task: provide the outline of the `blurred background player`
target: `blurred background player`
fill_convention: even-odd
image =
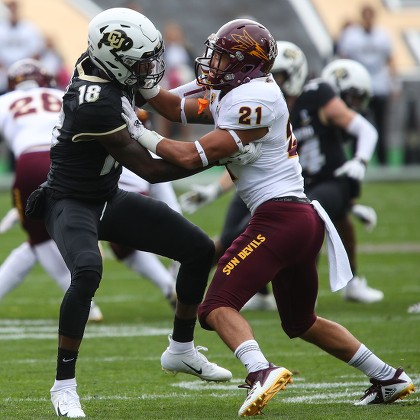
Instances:
[[[346,27],[337,42],[337,52],[340,57],[354,60],[362,64],[371,76],[372,86],[372,97],[368,107],[364,112],[369,110],[368,116],[375,126],[378,132],[378,141],[376,146],[377,158],[379,165],[388,165],[388,120],[390,116],[390,102],[399,98],[401,89],[401,83],[398,79],[398,74],[394,56],[394,46],[390,35],[387,30],[377,25],[377,12],[372,5],[366,4],[360,8],[360,22],[355,22]]]
[[[22,226],[28,236],[28,240],[12,251],[0,267],[0,298],[21,283],[38,261],[44,269],[57,283],[64,292],[70,284],[70,274],[54,242],[47,232],[43,221],[30,219],[24,213],[27,199],[31,192],[46,180],[50,165],[50,152],[51,132],[60,110],[63,92],[55,87],[55,81],[38,60],[22,59],[13,64],[8,71],[8,92],[0,97],[0,131],[15,159],[15,176],[12,188],[12,199],[15,210],[8,214],[10,216],[1,224],[4,231],[13,221],[13,212],[17,213]],[[98,306],[92,303],[89,319],[93,321],[102,321],[102,314]]]
[[[305,190],[309,198],[319,201],[333,221],[343,241],[355,276],[348,284],[343,291],[345,299],[365,303],[373,303],[383,299],[383,293],[368,286],[366,280],[357,275],[356,249],[356,238],[351,217],[351,213],[364,223],[368,230],[372,230],[376,225],[377,217],[374,209],[355,203],[355,199],[360,195],[360,183],[364,176],[366,165],[372,154],[376,143],[376,131],[372,125],[356,111],[361,110],[367,105],[371,92],[368,74],[359,63],[349,61],[338,61],[333,64],[340,68],[334,73],[347,75],[340,84],[331,79],[331,66],[326,68],[323,74],[334,87],[321,79],[312,80],[304,87],[308,74],[307,60],[302,50],[293,43],[278,40],[278,54],[271,72],[284,93],[290,112],[295,135],[298,141],[298,151],[305,181]],[[242,200],[235,193],[230,204],[221,237],[216,240],[216,253],[224,251],[246,226],[250,216]],[[213,200],[233,186],[229,179],[229,174],[224,174],[217,183],[206,186],[195,186],[193,190],[180,196],[180,202],[184,212],[190,212]],[[266,289],[249,301],[242,309],[272,309],[271,297]],[[346,161],[343,133],[357,138],[356,158]],[[364,162],[360,162],[357,150],[363,154]],[[356,128],[350,128],[353,121],[356,120]]]
[[[298,139],[298,151],[305,181],[305,190],[309,198],[318,200],[327,212],[334,223],[346,249],[354,277],[343,290],[345,299],[366,303],[373,303],[383,299],[383,292],[368,286],[365,278],[359,277],[356,254],[356,233],[350,214],[351,207],[360,196],[361,183],[365,176],[366,168],[374,152],[378,136],[375,127],[360,114],[367,108],[371,94],[371,83],[369,74],[361,64],[351,60],[335,60],[324,68],[320,79],[311,80],[304,87],[299,97],[290,97],[288,103],[291,113],[291,119],[295,134]],[[285,44],[282,51],[283,64],[287,65],[287,50],[293,48]],[[346,144],[349,140],[355,142],[346,151]]]
[[[2,39],[2,47],[0,50],[0,94],[8,91],[8,80],[7,73],[10,66],[17,61],[23,59],[28,58],[39,59],[45,46],[45,40],[41,31],[32,22],[21,17],[21,7],[19,2],[15,0],[11,0],[4,3],[7,9],[7,18],[0,21],[0,39]]]

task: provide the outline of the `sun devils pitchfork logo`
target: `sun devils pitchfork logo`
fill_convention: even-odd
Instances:
[[[270,48],[269,57],[267,54],[257,42],[250,36],[248,32],[244,28],[243,35],[236,34],[232,34],[232,37],[238,44],[231,49],[236,50],[242,52],[246,51],[249,54],[256,57],[261,59],[267,61],[275,56],[276,46],[272,46],[270,41]]]
[[[133,40],[127,36],[127,34],[123,31],[112,30],[114,31],[103,33],[102,39],[99,41],[98,46],[99,50],[103,45],[109,46],[111,48],[111,52],[122,51],[126,51],[130,49],[133,45]]]

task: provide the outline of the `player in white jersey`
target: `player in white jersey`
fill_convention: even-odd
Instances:
[[[246,229],[233,243],[221,258],[198,315],[203,328],[215,330],[249,372],[244,387],[249,389],[247,397],[239,410],[240,417],[259,414],[272,397],[293,378],[289,369],[273,365],[266,359],[254,337],[251,327],[239,312],[242,307],[254,294],[271,281],[283,329],[289,337],[300,337],[363,372],[371,378],[372,385],[357,404],[389,403],[414,391],[414,385],[402,369],[395,369],[378,358],[341,325],[315,315],[315,305],[318,289],[317,256],[321,248],[326,229],[331,288],[334,292],[345,286],[352,275],[343,245],[328,215],[316,201],[310,202],[305,196],[298,155],[296,151],[297,143],[292,131],[285,99],[269,73],[277,53],[276,43],[268,30],[257,22],[245,19],[239,19],[227,23],[208,38],[204,55],[196,59],[196,75],[198,86],[193,84],[179,89],[175,95],[156,86],[151,89],[140,89],[140,94],[160,113],[172,121],[215,124],[214,130],[192,143],[167,139],[140,126],[128,101],[124,107],[125,117],[131,135],[144,146],[166,160],[191,169],[210,166],[219,161],[226,162],[239,194],[248,207],[252,216]],[[201,85],[206,94],[205,100],[188,98],[188,93],[199,90]]]
[[[13,224],[14,216],[18,216],[23,228],[28,235],[28,240],[13,250],[0,267],[0,299],[22,282],[38,261],[44,269],[57,283],[62,290],[66,291],[70,284],[70,274],[54,242],[46,231],[43,221],[30,219],[24,215],[25,204],[30,193],[46,179],[50,163],[49,155],[51,132],[60,110],[63,92],[58,89],[54,88],[54,80],[46,71],[40,62],[30,59],[22,59],[12,65],[8,71],[9,87],[10,91],[0,97],[0,131],[15,159],[15,177],[12,189],[12,197],[15,210],[8,213],[9,217],[2,225],[2,232]],[[98,306],[93,302],[89,317],[90,321],[102,321],[102,314]]]

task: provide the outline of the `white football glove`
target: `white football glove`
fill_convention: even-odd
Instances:
[[[336,177],[344,175],[362,182],[366,172],[366,165],[361,159],[357,158],[353,158],[345,163],[334,171],[334,174]]]
[[[138,141],[138,140],[142,135],[146,129],[138,118],[136,113],[128,99],[125,97],[121,97],[123,112],[121,115],[127,125],[127,128],[132,138]]]
[[[2,234],[6,232],[12,228],[19,220],[19,214],[17,209],[15,208],[11,208],[7,213],[0,222],[0,234]]]
[[[212,202],[220,196],[223,192],[221,187],[219,183],[215,183],[204,186],[202,185],[192,185],[191,190],[179,196],[179,202],[181,206],[182,211],[189,214],[193,214],[195,212],[200,208]]]
[[[223,158],[219,160],[219,165],[225,165],[231,163],[239,165],[244,165],[249,164],[254,162],[261,156],[262,152],[262,142],[252,142],[244,146],[244,150],[242,152],[238,152],[233,155],[229,157]]]
[[[371,207],[359,204],[354,204],[351,211],[354,216],[364,224],[365,230],[369,233],[373,231],[377,224],[377,215],[375,210]]]
[[[157,145],[163,137],[154,131],[146,129],[139,119],[131,104],[126,97],[122,97],[122,106],[124,111],[121,115],[127,125],[127,128],[132,138],[137,141],[143,146],[152,152],[156,154]]]

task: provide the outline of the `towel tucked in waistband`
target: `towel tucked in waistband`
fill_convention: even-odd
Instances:
[[[337,231],[330,218],[319,202],[314,199],[311,204],[325,223],[329,271],[330,288],[334,292],[339,290],[346,286],[347,283],[353,278],[353,274],[351,270],[350,265],[346,251]]]

